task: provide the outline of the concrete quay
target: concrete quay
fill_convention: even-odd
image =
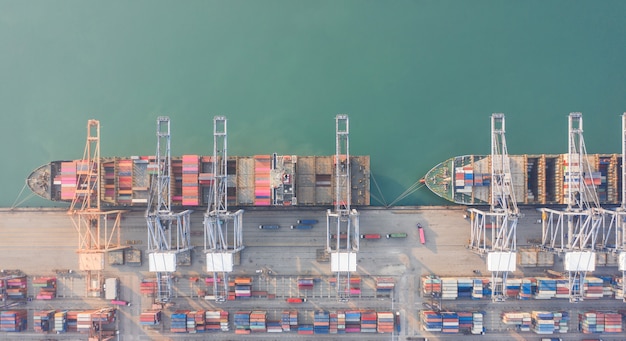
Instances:
[[[487,340],[541,340],[541,336],[531,332],[521,332],[501,323],[502,311],[561,310],[570,312],[570,333],[551,336],[569,340],[579,340],[586,336],[577,331],[577,313],[586,310],[624,310],[626,306],[621,300],[603,299],[572,303],[565,299],[523,301],[510,299],[502,303],[493,303],[487,297],[480,300],[461,299],[437,302],[422,293],[421,276],[433,274],[443,277],[477,277],[472,270],[480,270],[487,277],[485,257],[466,249],[471,228],[464,207],[456,206],[434,207],[360,208],[360,233],[381,233],[382,239],[370,240],[362,239],[357,259],[357,275],[362,278],[362,294],[345,302],[338,302],[334,286],[330,282],[330,263],[318,261],[317,253],[326,244],[325,209],[249,209],[243,215],[243,237],[245,248],[230,278],[244,275],[253,277],[253,291],[263,291],[275,295],[275,299],[257,298],[222,302],[207,301],[197,292],[205,288],[202,279],[207,277],[203,248],[203,211],[193,212],[191,222],[193,251],[191,266],[179,266],[175,275],[173,297],[170,305],[164,311],[163,323],[156,329],[139,326],[139,314],[150,307],[153,299],[139,293],[141,280],[155,277],[148,270],[146,251],[147,229],[143,210],[125,213],[121,225],[122,244],[131,243],[133,248],[142,250],[143,262],[141,266],[106,264],[103,277],[119,277],[121,282],[121,298],[131,302],[132,306],[119,308],[117,323],[120,340],[203,340],[210,334],[174,334],[169,332],[169,314],[178,309],[225,309],[231,313],[231,332],[210,333],[212,340],[236,340],[242,337],[233,333],[232,316],[238,310],[267,310],[269,319],[280,319],[280,313],[287,309],[299,309],[300,323],[312,323],[314,310],[376,309],[382,311],[400,311],[402,328],[399,334],[298,335],[294,332],[277,334],[265,333],[247,335],[246,339],[266,340],[287,339],[317,340],[321,339],[396,340],[411,340],[418,337],[426,337],[430,340],[455,340],[464,339]],[[28,330],[18,334],[22,340],[87,340],[87,335],[75,333],[57,334],[36,334],[32,328],[32,311],[46,309],[86,309],[107,306],[108,302],[101,298],[87,297],[84,273],[78,270],[78,235],[65,209],[2,209],[0,213],[0,270],[19,270],[30,277],[58,276],[57,298],[49,301],[32,300],[14,308],[30,310]],[[449,311],[485,311],[486,335],[447,335],[423,331],[418,313],[428,304],[434,303]],[[524,208],[518,227],[518,247],[524,247],[530,240],[540,238],[542,225],[535,223],[540,215],[534,208]],[[397,282],[392,297],[378,297],[373,286],[374,280],[378,276],[393,277]],[[297,287],[297,278],[302,276],[320,278],[312,291],[300,291]],[[293,230],[288,227],[303,218],[320,220],[312,230]],[[546,268],[522,268],[518,267],[515,277],[542,276]],[[298,305],[288,305],[284,299],[295,296],[308,297],[308,302]],[[385,233],[406,232],[407,238],[385,239]],[[417,223],[425,228],[426,244],[420,244]],[[596,273],[617,274],[617,267],[600,267]],[[277,230],[260,230],[259,224],[276,224],[282,227]],[[12,340],[18,333],[0,333],[0,340]],[[619,340],[621,335],[602,334],[602,340]],[[554,268],[562,267],[561,256],[556,256]],[[71,270],[72,273],[57,274],[57,270]],[[265,270],[261,275],[255,270]]]

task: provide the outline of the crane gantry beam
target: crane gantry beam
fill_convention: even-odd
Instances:
[[[206,256],[207,272],[213,273],[213,295],[216,301],[223,301],[227,299],[228,291],[228,273],[233,271],[234,255],[244,248],[242,231],[243,217],[243,210],[228,212],[227,191],[227,164],[228,160],[227,147],[227,119],[222,116],[215,116],[213,122],[214,139],[213,148],[213,156],[211,164],[214,168],[208,172],[214,174],[211,189],[211,200],[204,215],[204,249]],[[232,232],[229,236],[229,228],[232,228]]]
[[[79,270],[86,272],[87,287],[86,287],[88,296],[101,296],[102,281],[101,274],[104,269],[104,257],[106,252],[126,248],[121,246],[120,223],[123,210],[101,211],[101,195],[100,174],[101,170],[100,155],[100,122],[92,119],[87,122],[87,138],[83,158],[75,164],[76,170],[76,189],[68,213],[78,234]]]
[[[505,136],[505,116],[499,112],[491,115],[491,193],[490,212],[485,212],[478,209],[469,209],[471,226],[469,247],[482,253],[487,253],[487,267],[492,275],[492,301],[503,301],[506,297],[506,283],[509,272],[515,271],[516,253],[516,229],[519,216],[519,212],[512,184],[512,178]],[[487,226],[491,231],[491,236],[487,236]]]
[[[575,302],[582,301],[584,295],[583,291],[586,274],[595,270],[595,249],[600,231],[605,221],[604,216],[608,212],[600,207],[598,197],[593,178],[593,174],[584,143],[582,113],[570,113],[568,119],[568,154],[564,166],[564,180],[565,200],[567,207],[564,211],[560,211],[548,208],[542,208],[542,247],[548,251],[565,253],[565,269],[568,273],[569,293],[570,301]]]
[[[359,214],[356,209],[351,209],[351,178],[349,144],[349,120],[347,115],[336,115],[336,151],[334,161],[334,185],[335,189],[334,210],[327,210],[327,226],[326,247],[331,256],[331,271],[336,273],[336,284],[338,300],[345,301],[349,299],[350,295],[349,287],[350,273],[356,271],[356,255],[359,249]],[[337,238],[331,238],[334,232]],[[346,235],[345,239],[340,238],[341,235]]]
[[[156,273],[157,281],[157,302],[167,302],[171,296],[171,273],[176,271],[178,255],[184,252],[189,252],[192,247],[190,239],[191,210],[186,210],[177,213],[172,210],[171,203],[171,152],[170,147],[171,141],[169,117],[161,116],[157,118],[157,150],[154,162],[158,173],[152,179],[146,215],[148,231],[148,241],[149,271]]]

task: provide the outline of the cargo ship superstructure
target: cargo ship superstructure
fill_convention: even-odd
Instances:
[[[567,188],[568,184],[565,178],[568,167],[567,162],[567,154],[541,154],[537,155],[509,155],[510,163],[512,184],[518,204],[535,205],[550,205],[567,204]],[[491,189],[491,155],[465,155],[451,158],[435,166],[426,174],[423,181],[430,190],[439,196],[454,203],[466,205],[488,205],[490,201]],[[621,154],[588,154],[587,161],[591,172],[585,172],[585,182],[589,185],[593,184],[597,192],[601,204],[612,205],[619,205],[621,201]]]
[[[229,156],[227,164],[228,170],[228,185],[227,190],[228,204],[232,206],[327,206],[334,205],[334,183],[335,156],[311,156],[279,155],[275,154],[248,156]],[[100,179],[102,204],[111,207],[125,207],[130,206],[145,207],[148,202],[151,177],[157,174],[155,156],[135,156],[131,157],[101,157]],[[210,188],[214,181],[214,163],[211,156],[191,155],[184,155],[179,157],[172,157],[172,202],[174,206],[206,207],[210,199]],[[78,179],[85,174],[88,168],[87,162],[83,160],[53,161],[34,170],[27,179],[27,184],[31,191],[45,199],[57,202],[71,202],[77,189]],[[370,204],[370,156],[350,156],[353,204],[366,206]]]

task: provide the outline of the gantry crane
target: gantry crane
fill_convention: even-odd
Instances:
[[[190,218],[191,210],[186,210],[177,213],[173,212],[171,205],[171,162],[170,139],[170,117],[159,116],[157,120],[157,150],[154,162],[156,166],[157,174],[152,177],[150,192],[146,214],[148,234],[149,271],[156,273],[157,283],[157,292],[156,301],[160,303],[167,302],[171,296],[171,274],[176,271],[177,263],[177,257],[184,252],[190,252],[191,248],[190,235]]]
[[[79,270],[86,272],[87,286],[87,296],[101,297],[102,285],[102,272],[104,268],[105,256],[108,251],[123,249],[121,245],[120,226],[121,214],[126,211],[120,210],[101,211],[101,193],[100,174],[101,170],[100,161],[100,125],[98,120],[88,120],[87,129],[87,140],[82,160],[76,162],[76,189],[68,212],[78,233]]]
[[[331,256],[331,271],[336,273],[337,298],[341,301],[348,301],[350,294],[349,288],[350,282],[350,273],[356,271],[356,255],[359,249],[359,214],[356,209],[351,209],[351,178],[349,144],[349,120],[347,115],[336,115],[336,151],[334,161],[335,170],[334,179],[335,194],[334,203],[334,211],[327,210],[327,226],[326,247]],[[347,235],[345,239],[340,238],[343,234]],[[334,232],[336,238],[331,238]]]
[[[603,209],[605,221],[600,232],[601,238],[599,245],[606,254],[613,257],[617,254],[618,264],[618,268],[622,273],[621,294],[621,298],[626,302],[626,219],[626,186],[624,186],[626,179],[626,170],[624,166],[626,159],[626,112],[622,116],[622,159],[621,178],[622,201],[621,206],[613,210]]]
[[[470,237],[470,248],[487,253],[487,268],[491,273],[492,301],[503,301],[506,297],[506,284],[508,273],[516,270],[516,230],[518,219],[520,215],[513,188],[510,164],[505,137],[505,116],[499,112],[491,115],[491,190],[490,211],[486,212],[476,209],[470,209],[471,232]],[[488,246],[488,237],[486,233],[487,226],[491,227],[491,247]]]
[[[214,139],[212,165],[212,170],[203,170],[214,175],[210,190],[211,197],[204,218],[204,249],[206,256],[207,272],[213,273],[213,288],[216,301],[224,301],[228,294],[228,273],[233,271],[234,255],[244,248],[242,235],[243,209],[232,213],[228,211],[227,202],[227,119],[222,116],[215,116],[214,121]],[[227,233],[232,226],[232,236]]]
[[[542,213],[542,247],[549,251],[565,253],[565,270],[568,271],[569,295],[570,301],[574,302],[583,301],[584,282],[587,272],[595,271],[595,250],[598,234],[603,224],[605,211],[600,206],[593,178],[593,173],[587,155],[583,137],[583,122],[581,113],[570,113],[568,120],[569,129],[568,153],[564,166],[564,193],[567,204],[567,208],[563,211],[546,208],[539,209]]]

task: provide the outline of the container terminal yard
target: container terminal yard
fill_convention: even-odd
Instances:
[[[511,175],[506,162],[492,162],[490,206],[376,207],[352,203],[352,195],[368,201],[370,189],[352,183],[356,179],[368,179],[369,161],[352,168],[349,152],[347,115],[337,115],[337,150],[330,162],[331,170],[312,177],[317,180],[308,193],[323,193],[326,205],[271,204],[290,188],[282,186],[280,193],[266,190],[253,196],[259,205],[228,206],[235,197],[229,184],[226,139],[226,119],[214,118],[214,147],[208,187],[200,199],[188,191],[179,199],[208,203],[206,208],[172,205],[172,193],[185,187],[186,168],[183,156],[182,175],[170,176],[169,119],[161,116],[157,121],[157,156],[147,161],[154,163],[148,189],[134,205],[109,207],[100,199],[124,196],[106,189],[119,189],[119,178],[108,187],[101,176],[98,121],[88,122],[88,140],[83,162],[74,163],[71,180],[61,183],[73,188],[70,208],[16,208],[0,210],[0,298],[0,339],[45,340],[219,340],[260,339],[455,340],[465,338],[480,340],[623,340],[624,292],[624,244],[621,211],[595,207],[593,180],[585,182],[585,156],[580,115],[570,113],[570,138],[575,141],[566,158],[567,207],[518,207],[507,177]],[[492,160],[507,161],[503,114],[492,115]],[[255,173],[255,185],[270,181]],[[169,181],[182,177],[182,187]],[[269,177],[276,168],[270,166],[265,175]]]

